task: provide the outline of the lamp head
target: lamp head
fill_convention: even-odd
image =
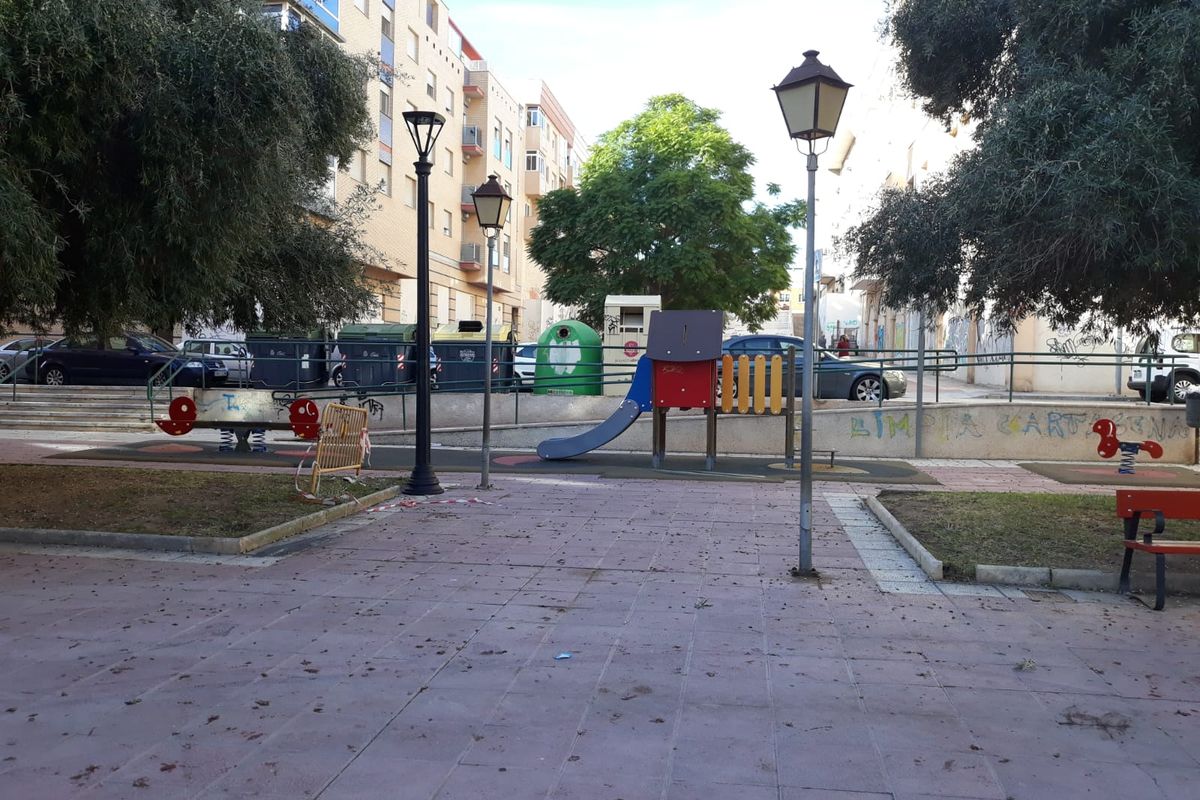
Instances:
[[[492,174],[485,183],[478,187],[472,195],[480,227],[486,230],[500,230],[507,218],[510,205],[512,199],[500,184],[497,175]]]
[[[805,59],[800,66],[793,68],[778,85],[774,87],[791,138],[812,141],[832,136],[836,129],[850,84],[843,81],[832,68],[820,62],[816,49],[804,52]]]
[[[445,123],[445,118],[440,114],[428,111],[405,111],[402,115],[411,137],[416,147],[420,161],[427,161],[432,152],[437,139]]]

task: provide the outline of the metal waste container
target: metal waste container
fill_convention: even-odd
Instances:
[[[340,360],[334,367],[334,381],[337,385],[360,387],[391,387],[412,383],[415,379],[415,324],[378,323],[348,325],[342,328],[336,339]]]
[[[327,345],[325,332],[320,330],[293,332],[274,332],[258,331],[247,334],[245,344],[252,358],[250,385],[255,388],[304,390],[325,386],[328,381]]]
[[[590,327],[578,320],[567,320],[548,327],[539,337],[536,357],[534,394],[587,395],[601,395],[603,391],[603,377],[604,359],[601,336]]]
[[[439,388],[448,391],[483,391],[485,376],[486,342],[483,322],[475,320],[465,320],[441,325],[432,334],[432,348],[440,363]],[[510,325],[494,325],[492,331],[492,389],[507,388],[512,385],[513,371],[513,355],[516,343]]]
[[[1187,426],[1194,428],[1200,428],[1200,392],[1195,392],[1189,391],[1185,397],[1185,417]]]

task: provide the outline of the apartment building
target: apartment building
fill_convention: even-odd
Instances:
[[[493,287],[495,320],[512,325],[522,339],[535,337],[542,327],[541,271],[526,255],[525,241],[536,220],[536,199],[544,192],[573,182],[573,125],[546,87],[530,106],[510,92],[450,16],[447,7],[436,0],[291,0],[264,3],[264,11],[279,19],[281,25],[316,24],[350,52],[379,58],[379,72],[368,81],[366,96],[379,136],[332,176],[330,192],[341,203],[357,191],[375,189],[378,208],[366,225],[365,240],[383,256],[365,267],[365,276],[381,300],[376,321],[416,322],[416,153],[401,116],[405,110],[435,110],[447,119],[436,144],[429,183],[430,317],[433,325],[484,318],[487,274],[486,240],[475,216],[471,193],[493,173],[514,198],[510,218],[497,237]],[[530,107],[534,109],[540,135],[542,109],[552,106],[554,122],[546,141],[533,148],[546,159],[547,168],[528,169]],[[527,194],[530,175],[535,196]]]

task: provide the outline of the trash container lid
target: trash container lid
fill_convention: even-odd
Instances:
[[[442,324],[433,332],[432,341],[477,341],[482,342],[486,339],[483,322],[468,320],[464,321]],[[510,325],[502,324],[492,326],[492,336],[493,342],[506,342],[513,341],[513,333]]]
[[[347,325],[340,330],[337,337],[338,341],[356,341],[370,339],[407,342],[415,341],[416,324],[400,323],[368,323]]]
[[[282,331],[252,331],[247,333],[246,340],[288,340],[321,341],[325,340],[325,332],[319,328],[310,330]]]

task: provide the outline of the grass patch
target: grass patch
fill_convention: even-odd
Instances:
[[[1029,493],[983,493],[883,491],[877,499],[936,557],[943,561],[945,576],[953,580],[973,580],[976,564],[1088,569],[1119,571],[1124,552],[1122,520],[1116,517],[1114,495],[1060,495]],[[1163,538],[1200,541],[1200,521],[1168,520]],[[1172,572],[1200,573],[1200,558],[1173,558],[1169,567]],[[1140,554],[1134,556],[1135,571],[1152,565],[1153,560]]]
[[[0,521],[0,526],[220,537],[240,537],[320,510],[323,506],[302,502],[297,496],[292,475],[233,472],[210,472],[74,466],[0,465]],[[374,478],[355,484],[326,476],[322,485],[323,492],[362,496],[394,484],[396,479]]]

